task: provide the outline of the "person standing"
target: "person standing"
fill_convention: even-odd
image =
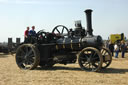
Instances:
[[[114,44],[112,44],[111,40],[109,43],[109,49],[111,52],[111,53],[113,57],[114,48]]]
[[[28,38],[29,32],[29,28],[28,26],[24,33],[24,42],[28,42]]]
[[[115,54],[115,58],[118,58],[119,48],[119,46],[116,42],[114,46]]]
[[[125,41],[121,41],[121,49],[122,57],[123,59],[126,51],[126,46],[124,42]]]
[[[35,26],[32,26],[32,28],[29,32],[29,35],[34,36],[36,36]]]
[[[32,26],[32,28],[29,32],[29,42],[31,43],[35,43],[36,41],[36,35],[35,26]]]
[[[105,47],[108,48],[109,48],[109,41],[108,39],[105,43]]]

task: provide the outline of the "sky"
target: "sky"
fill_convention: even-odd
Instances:
[[[17,37],[22,39],[20,40],[23,41],[24,39],[24,32],[29,25],[30,29],[33,25],[36,27],[36,32],[43,29],[48,32],[52,32],[52,30],[55,26],[59,25],[63,25],[67,27],[68,28],[74,28],[74,21],[79,20],[81,20],[82,24],[82,26],[86,28],[86,17],[84,11],[87,9],[91,9],[93,10],[92,15],[92,22],[93,34],[96,35],[101,35],[103,39],[108,39],[109,35],[112,34],[117,34],[124,33],[127,39],[128,37],[128,0],[0,0],[0,42],[6,42],[8,41],[8,37],[12,37],[13,38],[13,42],[15,42]]]

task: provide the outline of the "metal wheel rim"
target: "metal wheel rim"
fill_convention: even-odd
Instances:
[[[90,48],[86,48],[83,50],[82,51],[79,56],[79,60],[78,61],[80,66],[83,70],[90,71],[94,71],[92,72],[96,71],[99,71],[102,65],[103,60],[101,55],[99,51],[98,50],[93,48],[94,49]]]
[[[21,46],[21,47],[17,49],[16,58],[16,62],[18,66],[22,69],[32,69],[34,64],[35,64],[36,60],[36,54],[33,48],[29,45],[23,45],[25,46]]]

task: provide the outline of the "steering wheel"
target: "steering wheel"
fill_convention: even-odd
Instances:
[[[54,28],[52,31],[52,33],[57,35],[60,36],[65,36],[69,34],[69,31],[67,27],[62,25],[58,25],[55,27]]]

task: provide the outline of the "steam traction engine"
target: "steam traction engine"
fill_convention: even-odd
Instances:
[[[111,54],[108,49],[104,48],[103,47],[103,42],[101,36],[94,36],[92,32],[93,32],[91,22],[91,14],[92,10],[90,9],[89,9],[85,11],[87,20],[87,30],[85,30],[82,26],[80,21],[75,22],[75,26],[76,26],[75,30],[70,29],[69,31],[68,28],[62,25],[59,25],[55,27],[51,33],[47,32],[45,32],[42,30],[39,31],[36,36],[29,36],[28,38],[28,42],[24,42],[23,44],[18,47],[16,54],[16,62],[19,68],[24,69],[31,69],[29,70],[36,68],[38,65],[42,67],[42,68],[49,67],[53,67],[53,65],[58,63],[60,64],[64,64],[75,63],[77,59],[78,61],[78,63],[81,69],[87,71],[98,71],[102,68],[105,68],[109,66],[112,60],[112,58]]]

